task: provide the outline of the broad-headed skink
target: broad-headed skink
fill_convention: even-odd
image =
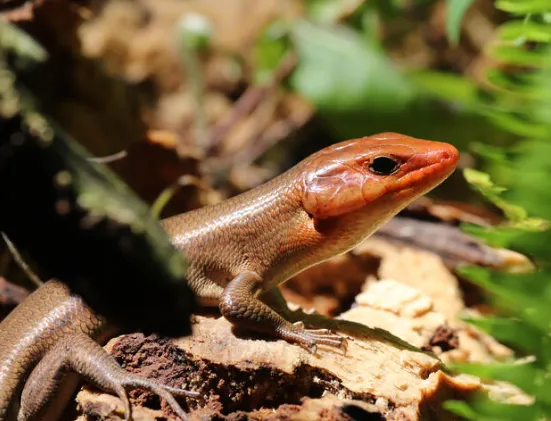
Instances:
[[[343,338],[326,330],[307,330],[300,322],[293,324],[267,304],[287,308],[277,286],[296,274],[335,255],[349,251],[412,201],[438,185],[452,173],[460,156],[455,147],[445,143],[423,140],[395,133],[382,134],[337,143],[310,156],[283,174],[256,188],[218,204],[165,219],[162,224],[174,243],[189,260],[188,279],[202,306],[219,306],[222,315],[236,326],[272,335],[301,345],[315,352],[317,345],[346,347]]]
[[[161,222],[175,246],[183,252],[190,262],[187,276],[191,287],[203,306],[218,306],[223,316],[236,326],[271,335],[301,345],[314,353],[318,345],[345,348],[344,338],[327,330],[311,330],[284,318],[281,311],[284,301],[279,292],[278,285],[306,268],[351,249],[412,201],[438,185],[454,171],[459,157],[458,150],[449,144],[418,139],[395,133],[382,134],[338,143],[313,154],[283,174],[256,188],[220,203],[166,219]],[[121,389],[131,386],[145,386],[168,399],[179,416],[184,417],[171,394],[181,391],[127,375],[92,338],[101,342],[99,333],[106,328],[105,322],[90,312],[78,297],[70,295],[66,288],[54,281],[43,286],[5,319],[0,327],[0,421],[5,421],[9,404],[15,400],[18,388],[37,362],[42,361],[33,371],[23,393],[21,414],[38,412],[54,391],[53,371],[62,362],[109,390],[123,396]],[[37,384],[49,386],[41,391]],[[108,378],[111,383],[102,382],[101,378]],[[126,399],[127,414],[131,411]]]

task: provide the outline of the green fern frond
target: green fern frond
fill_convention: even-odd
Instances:
[[[494,147],[485,157],[498,168],[501,178],[506,181],[507,188],[496,187],[489,175],[467,170],[465,176],[472,186],[503,211],[508,220],[504,225],[490,228],[469,226],[465,229],[493,244],[519,251],[531,257],[538,265],[533,273],[515,275],[477,267],[463,268],[462,274],[487,291],[490,300],[500,315],[466,319],[486,331],[513,348],[521,355],[527,358],[506,364],[457,365],[455,369],[492,380],[505,380],[517,386],[534,399],[530,405],[508,405],[483,397],[470,402],[450,401],[445,405],[449,410],[467,419],[480,420],[532,420],[551,419],[551,232],[548,227],[551,216],[551,190],[548,186],[551,169],[551,2],[547,0],[502,0],[495,3],[497,8],[510,14],[511,19],[499,28],[497,40],[488,55],[497,61],[496,66],[488,72],[487,77],[492,87],[492,103],[479,107],[479,111],[499,127],[519,137],[513,151]]]

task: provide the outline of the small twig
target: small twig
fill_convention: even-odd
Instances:
[[[384,225],[376,232],[375,237],[384,238],[411,245],[438,255],[444,260],[447,265],[453,268],[461,264],[476,264],[491,267],[501,266],[503,257],[494,249],[484,244],[475,238],[466,234],[458,227],[440,222],[424,221],[406,217],[395,217]]]
[[[208,156],[216,155],[221,142],[231,130],[244,116],[249,114],[258,104],[264,100],[268,95],[283,79],[289,75],[296,64],[296,56],[292,53],[288,53],[282,60],[279,66],[274,73],[269,83],[262,85],[250,85],[247,89],[236,102],[230,113],[212,128],[209,142],[210,148],[207,153]]]
[[[101,157],[92,157],[88,159],[88,160],[92,162],[104,164],[113,162],[127,157],[128,154],[126,150],[122,150],[122,151],[109,155]]]
[[[190,88],[195,104],[195,110],[194,127],[196,144],[201,151],[206,151],[210,146],[207,131],[207,120],[204,105],[205,85],[198,57],[196,51],[185,42],[181,42],[182,62],[186,69]]]
[[[250,165],[251,164],[282,139],[286,138],[292,131],[296,130],[304,124],[307,120],[306,119],[298,123],[286,121],[280,122],[276,126],[269,128],[258,135],[248,148],[245,148],[238,152],[234,158],[233,163],[234,166]]]
[[[207,152],[207,156],[217,155],[218,150],[220,143],[228,133],[237,123],[242,118],[248,114],[276,88],[292,71],[297,63],[297,58],[294,52],[288,52],[283,58],[277,69],[274,72],[270,81],[263,85],[250,85],[236,102],[230,111],[230,113],[212,128],[209,142],[210,148]],[[345,19],[354,13],[364,2],[360,0],[355,0],[345,4],[334,18],[332,23],[336,23]],[[255,142],[247,142],[250,144]]]
[[[227,156],[221,159],[233,167],[250,164],[258,154],[258,150],[265,151],[267,148],[265,143],[260,142],[274,117],[279,100],[278,92],[274,92],[274,94],[267,97],[265,101],[261,102],[255,111],[255,116],[251,125],[251,134],[245,147],[241,148],[230,156]]]
[[[35,286],[40,287],[43,283],[38,276],[27,264],[15,246],[7,236],[6,234],[2,232],[2,236],[9,250],[12,255],[14,260],[23,271],[33,283]]]
[[[162,191],[154,202],[151,207],[151,211],[154,217],[159,218],[163,209],[172,198],[174,195],[180,188],[191,185],[194,185],[201,189],[208,190],[209,188],[202,180],[197,177],[192,175],[187,174],[180,177],[173,183],[168,186]]]
[[[218,155],[218,150],[221,142],[229,132],[237,123],[242,118],[253,110],[267,95],[271,90],[271,86],[267,86],[249,86],[243,94],[239,98],[231,109],[229,114],[213,127],[211,131],[210,148],[207,153],[208,156]]]

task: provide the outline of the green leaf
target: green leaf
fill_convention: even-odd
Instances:
[[[551,405],[551,379],[546,374],[545,370],[538,369],[530,359],[524,359],[513,363],[503,364],[449,364],[449,367],[454,370],[458,370],[464,373],[471,374],[486,379],[492,379],[510,382],[518,387],[527,393],[536,397],[538,401],[546,405]]]
[[[481,226],[465,223],[460,226],[464,232],[484,240],[488,245],[499,248],[509,248],[514,241],[521,233],[517,228],[506,227]]]
[[[500,89],[500,95],[495,96],[503,102],[506,99],[510,100],[515,98],[515,103],[512,107],[518,110],[519,106],[519,100],[529,100],[548,99],[551,93],[547,90],[541,89],[535,83],[535,76],[531,73],[520,74],[509,69],[504,69],[492,68],[485,72],[486,80],[495,87]]]
[[[447,5],[446,28],[449,41],[453,45],[457,45],[459,41],[461,29],[461,25],[465,14],[468,9],[473,2],[473,0],[447,0],[446,5]]]
[[[299,21],[293,26],[292,36],[299,60],[297,67],[291,78],[293,88],[309,99],[322,111],[344,111],[361,110],[365,113],[368,109],[385,110],[393,110],[402,109],[413,98],[413,88],[406,79],[374,44],[366,42],[359,33],[343,26],[334,26],[318,25],[305,21]]]
[[[542,344],[543,337],[542,332],[524,323],[519,319],[485,316],[469,316],[464,317],[462,319],[482,329],[503,343],[518,346],[526,352],[530,352],[535,354],[539,354]],[[546,356],[546,361],[549,361],[548,356]]]
[[[307,0],[306,2],[308,16],[315,22],[328,24],[334,22],[341,14],[343,10],[355,5],[356,0]]]
[[[551,42],[551,26],[535,22],[523,20],[517,20],[504,23],[500,28],[499,26],[498,33],[502,40],[507,40],[512,41],[517,44],[527,42],[525,41],[540,42]]]
[[[509,381],[529,393],[535,390],[534,384],[540,373],[534,366],[532,361],[525,360],[507,364],[491,363],[486,364],[478,363],[451,363],[447,365],[450,369],[477,376],[483,379],[492,379],[505,381]]]
[[[482,110],[480,114],[484,114],[493,121],[494,124],[511,133],[519,136],[540,138],[548,136],[551,132],[550,127],[540,125],[536,124],[525,117],[520,117],[510,113],[508,113],[509,109],[500,109],[496,108],[492,109],[487,108]]]
[[[428,70],[415,70],[406,75],[420,88],[434,96],[440,99],[454,103],[458,102],[464,104],[477,105],[481,99],[478,96],[478,86],[471,80],[458,75]]]
[[[283,58],[288,51],[289,47],[288,34],[288,25],[281,21],[275,21],[270,24],[256,41],[253,52],[253,57],[255,70],[254,79],[255,84],[262,84],[269,83],[272,79],[273,73],[279,66]]]
[[[547,55],[543,54],[540,48],[536,48],[529,50],[513,45],[502,45],[491,50],[489,55],[494,58],[499,59],[505,63],[515,65],[535,67],[541,68],[551,66],[551,60]]]
[[[527,218],[526,211],[521,207],[507,202],[499,196],[507,189],[496,185],[490,180],[490,176],[488,174],[472,169],[468,168],[463,171],[464,176],[468,183],[482,194],[504,212],[508,219],[514,222],[518,222]]]
[[[517,152],[513,156],[509,165],[510,179],[508,184],[512,190],[507,194],[507,199],[521,205],[531,213],[542,217],[551,220],[551,191],[548,186],[551,169],[551,145],[548,137],[536,140],[525,140],[518,145]],[[546,127],[551,129],[551,125],[542,125],[542,127]],[[532,113],[536,117],[537,109]],[[534,126],[539,125],[534,122]]]
[[[495,185],[490,179],[488,174],[473,169],[467,168],[463,172],[465,178],[471,186],[477,190],[495,205],[501,209],[514,227],[527,230],[540,231],[545,230],[548,226],[548,222],[541,218],[529,218],[525,209],[518,205],[509,202],[502,198],[502,194],[507,190],[503,187]]]
[[[466,419],[477,421],[517,421],[521,420],[526,421],[539,420],[538,408],[534,405],[515,405],[503,404],[480,397],[475,400],[473,405],[460,401],[448,401],[443,404],[444,408]]]
[[[532,257],[541,266],[549,267],[551,264],[548,251],[551,240],[551,231],[546,227],[546,223],[534,218],[531,222],[535,222],[533,226],[526,222],[521,228],[512,226],[507,226],[485,227],[467,224],[463,224],[462,228],[465,232],[484,240],[488,244],[497,247],[509,248]]]
[[[474,266],[465,266],[458,269],[457,271],[467,278],[472,282],[480,286],[490,293],[496,307],[507,310],[515,316],[523,320],[542,332],[548,332],[551,321],[551,306],[549,300],[546,300],[544,293],[538,294],[531,294],[523,283],[527,276],[517,276],[513,278],[508,278],[509,275],[497,272],[493,272],[483,268]]]
[[[470,405],[467,402],[450,400],[443,403],[443,407],[451,412],[456,414],[465,419],[476,421],[485,421],[489,419],[485,417],[481,417],[479,413]]]
[[[499,0],[495,2],[497,8],[510,13],[517,14],[532,14],[549,13],[551,7],[548,0],[503,0]]]

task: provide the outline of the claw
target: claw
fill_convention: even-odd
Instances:
[[[307,329],[308,332],[314,334],[322,336],[326,335],[329,336],[331,335],[336,336],[331,330],[327,329]]]
[[[303,322],[302,321],[298,321],[294,323],[293,322],[293,326],[294,326],[298,329],[304,330],[305,328],[305,326]]]
[[[184,389],[177,388],[166,385],[162,385],[163,388],[174,395],[179,396],[191,398],[201,400],[203,399],[203,397],[199,392],[191,391]]]
[[[298,331],[299,338],[296,342],[310,353],[315,355],[319,345],[324,345],[332,348],[336,348],[342,350],[344,355],[346,355],[348,344],[347,339],[335,333],[328,329],[305,329],[303,321],[299,321],[292,324]]]
[[[298,341],[295,343],[301,347],[311,354],[314,355],[317,353],[317,345],[315,342],[311,341],[307,341],[303,342]]]
[[[129,413],[130,417],[126,417],[127,409],[131,411],[125,389],[140,387],[153,393],[164,399],[181,420],[187,421],[188,417],[173,395],[194,398],[198,398],[200,397],[199,393],[176,388],[158,383],[152,380],[131,375],[120,382],[123,392],[117,391],[117,393],[124,403],[125,409],[125,421],[131,421],[132,418],[131,412]]]

